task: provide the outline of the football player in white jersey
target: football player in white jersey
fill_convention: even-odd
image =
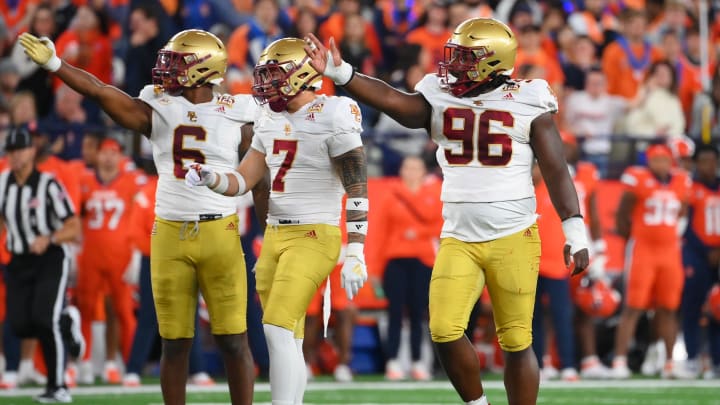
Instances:
[[[258,293],[264,310],[263,325],[270,356],[270,380],[273,405],[301,404],[306,383],[306,368],[302,348],[305,314],[314,294],[336,265],[341,248],[341,232],[339,228],[343,194],[347,193],[347,219],[348,241],[344,265],[341,271],[342,285],[351,299],[367,279],[363,249],[367,226],[368,207],[365,157],[360,135],[362,119],[358,105],[349,98],[318,95],[314,91],[320,84],[321,76],[310,65],[304,50],[305,41],[295,38],[285,38],[273,42],[263,51],[255,68],[253,92],[259,103],[265,105],[263,113],[255,122],[252,146],[236,171],[224,173],[199,163],[185,176],[189,184],[208,187],[218,193],[230,196],[243,194],[258,181],[269,168],[272,182],[266,231],[262,250],[255,268]]]
[[[251,124],[259,110],[250,96],[216,94],[212,88],[224,77],[227,64],[227,53],[221,41],[209,32],[188,29],[175,35],[158,54],[152,85],[145,87],[136,99],[114,87],[101,82],[96,77],[63,61],[56,56],[53,43],[46,38],[40,39],[25,33],[18,39],[29,57],[83,95],[99,103],[117,124],[148,137],[153,146],[153,155],[159,174],[155,212],[156,216],[151,243],[151,267],[153,292],[162,342],[161,381],[164,403],[169,404],[184,404],[188,367],[188,356],[192,341],[198,294],[200,290],[208,305],[212,332],[223,356],[232,404],[251,404],[253,395],[253,364],[247,341],[246,324],[247,281],[242,249],[238,239],[235,201],[202,188],[188,190],[184,182],[187,162],[202,162],[221,171],[234,169],[239,162],[239,153],[248,148],[252,134]],[[266,209],[267,193],[258,188],[256,202]]]
[[[405,126],[412,128],[426,128],[438,145],[437,158],[444,175],[442,195],[444,222],[441,245],[433,270],[429,297],[430,331],[443,366],[459,395],[467,404],[487,404],[480,378],[480,366],[472,345],[463,334],[471,309],[486,284],[490,293],[499,343],[506,355],[505,384],[510,405],[536,404],[539,378],[537,362],[531,348],[532,336],[531,326],[540,253],[531,170],[533,159],[537,158],[557,212],[562,219],[566,238],[565,255],[568,266],[572,255],[576,274],[588,266],[587,236],[579,208],[577,195],[564,158],[563,148],[552,117],[557,110],[557,100],[544,80],[510,80],[516,56],[517,42],[513,33],[505,24],[493,19],[473,18],[459,24],[448,41],[438,74],[428,75],[419,82],[414,93],[401,92],[379,80],[357,73],[343,60],[332,39],[329,51],[314,35],[307,38],[306,52],[313,58],[312,65],[362,102],[384,112]]]

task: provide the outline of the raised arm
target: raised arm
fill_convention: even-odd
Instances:
[[[333,38],[330,39],[330,51],[313,34],[309,34],[306,40],[308,44],[305,49],[311,59],[310,63],[313,68],[333,80],[335,84],[341,86],[357,100],[387,114],[401,124],[409,128],[428,128],[431,115],[431,107],[420,93],[408,93],[398,90],[378,79],[354,72],[351,66],[342,60],[340,53],[336,46]],[[332,61],[328,61],[331,54]]]
[[[39,39],[29,33],[25,33],[20,36],[19,40],[26,53],[35,63],[52,72],[70,87],[82,95],[99,103],[103,110],[118,124],[130,130],[149,136],[151,130],[152,114],[152,108],[141,100],[132,97],[115,87],[104,83],[91,74],[81,69],[77,68],[58,58],[55,52],[54,44],[48,38]]]
[[[578,198],[573,182],[568,169],[561,140],[553,120],[551,113],[544,113],[533,120],[531,127],[531,134],[530,143],[535,154],[554,207],[563,222],[563,229],[566,238],[565,257],[566,265],[570,263],[570,257],[572,254],[575,265],[573,275],[580,273],[588,266],[589,262],[588,242],[584,222],[580,213]]]

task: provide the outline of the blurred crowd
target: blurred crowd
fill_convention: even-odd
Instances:
[[[720,50],[720,4],[710,3],[708,38],[700,35],[699,1],[693,0],[281,0],[5,0],[0,3],[0,146],[9,125],[25,125],[33,132],[40,163],[58,175],[77,202],[79,211],[87,215],[80,173],[135,172],[134,164],[146,168],[137,178],[153,177],[149,147],[140,136],[124,133],[92,102],[82,97],[27,58],[15,40],[23,31],[53,39],[59,57],[136,96],[150,82],[157,52],[175,32],[193,27],[213,32],[227,44],[230,64],[222,90],[231,93],[250,93],[252,70],[262,50],[275,39],[312,33],[325,42],[334,37],[344,57],[357,71],[378,77],[411,91],[424,74],[436,72],[446,41],[454,27],[469,17],[493,17],[508,23],[517,35],[519,46],[514,77],[546,79],[560,101],[559,126],[577,148],[577,157],[598,167],[598,177],[608,177],[616,139],[653,142],[669,139],[720,139],[720,69],[715,67]],[[424,130],[410,130],[366,106],[361,106],[371,176],[401,176],[374,207],[381,207],[381,225],[388,240],[377,244],[375,280],[376,295],[387,299],[387,331],[381,334],[385,342],[386,374],[389,379],[415,378],[423,381],[432,375],[433,362],[422,356],[426,312],[416,310],[427,307],[427,288],[440,216],[438,179],[424,180],[435,171],[434,147]],[[82,313],[89,321],[109,319],[107,345],[111,350],[101,374],[105,380],[119,384],[122,365],[115,364],[115,357],[129,361],[135,326],[133,310],[109,299],[108,313]],[[349,366],[354,313],[338,317],[335,355],[324,353],[322,347],[310,347],[306,358],[318,363],[324,358],[332,367],[309,364],[310,370],[334,369],[337,380],[353,379]],[[502,359],[496,358],[488,300],[480,300],[467,333],[490,368],[501,365]],[[545,356],[546,376],[553,377],[552,367],[577,368],[573,346],[564,343],[572,333],[557,324],[547,346],[554,359]],[[23,344],[19,383],[40,379],[33,367],[33,347]],[[408,359],[401,359],[401,332],[405,315],[409,317],[410,345]],[[583,359],[598,360],[597,347],[608,342],[588,345],[582,340]],[[193,369],[196,383],[212,383],[201,364]],[[262,348],[254,348],[259,373],[267,372]],[[325,80],[321,93],[343,95],[342,89]],[[706,71],[702,72],[701,53],[708,46]],[[552,341],[570,352],[557,356]],[[702,75],[710,77],[710,87],[703,89]],[[592,326],[583,325],[585,336],[594,335]],[[145,180],[138,180],[136,192],[145,190]],[[568,371],[562,377],[571,381],[578,376]],[[307,338],[306,345],[319,345],[316,339]],[[419,243],[424,244],[423,255],[417,255]],[[418,192],[427,198],[415,201]],[[246,206],[238,208],[247,218]],[[143,372],[137,365],[132,373]]]

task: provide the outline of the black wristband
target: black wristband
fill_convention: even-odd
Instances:
[[[561,220],[563,221],[573,218],[579,218],[584,219],[584,217],[580,214],[575,214]]]

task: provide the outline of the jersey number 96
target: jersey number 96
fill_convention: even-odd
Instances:
[[[448,140],[462,142],[462,151],[458,153],[449,149],[445,149],[445,158],[450,165],[466,165],[471,164],[475,156],[482,165],[489,166],[504,166],[508,164],[512,156],[512,140],[508,134],[490,132],[490,121],[498,121],[505,127],[514,127],[514,118],[511,113],[504,111],[487,110],[483,112],[476,118],[476,113],[470,108],[449,108],[444,112],[443,123],[443,133]]]

